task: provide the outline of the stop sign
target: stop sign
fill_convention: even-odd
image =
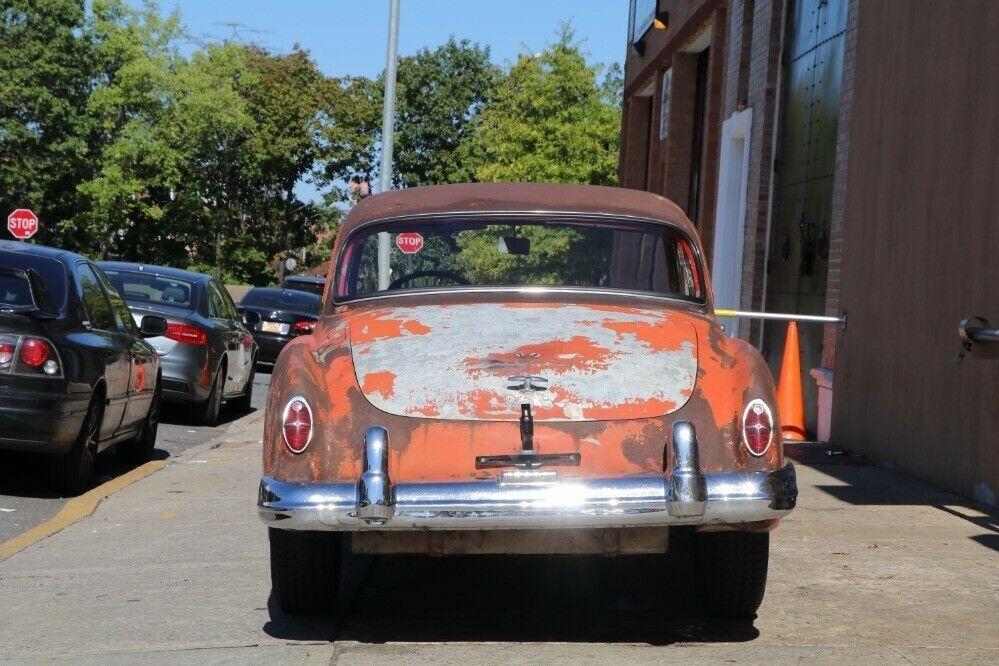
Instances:
[[[396,245],[403,253],[410,254],[414,254],[420,251],[424,244],[424,240],[421,234],[414,232],[406,232],[397,235],[396,240]]]
[[[30,239],[38,230],[38,218],[30,209],[16,209],[7,217],[7,228],[14,237],[23,240]]]

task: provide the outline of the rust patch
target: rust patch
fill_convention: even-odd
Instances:
[[[366,374],[362,387],[363,392],[368,393],[376,392],[387,398],[393,394],[396,375],[390,371],[380,371]]]
[[[608,369],[608,361],[618,354],[584,336],[578,335],[568,339],[560,339],[542,343],[523,345],[509,352],[492,353],[485,358],[469,358],[462,361],[470,378],[477,379],[485,373],[504,377],[520,368],[527,368],[533,373],[546,373],[564,374],[568,372],[594,373]]]

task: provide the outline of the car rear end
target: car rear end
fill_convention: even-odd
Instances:
[[[18,252],[0,252],[0,386],[0,449],[25,451],[60,455],[68,452],[79,431],[90,400],[90,387],[87,383],[69,381],[69,377],[79,372],[80,360],[69,339],[61,310],[66,298],[65,271],[59,261]]]
[[[124,297],[137,325],[141,326],[142,320],[146,315],[162,316],[168,321],[166,335],[146,339],[160,357],[164,400],[171,402],[202,402],[208,398],[212,380],[208,330],[198,312],[198,306],[202,293],[202,286],[197,280],[156,273],[157,267],[141,267],[124,264],[103,263],[102,268]]]
[[[252,313],[257,316],[250,318],[255,322],[250,325],[252,334],[258,346],[258,362],[269,364],[275,363],[282,350],[292,340],[300,336],[311,334],[314,330],[318,317],[320,298],[317,294],[289,289],[261,288],[254,288],[244,296],[238,307],[238,312],[247,322],[247,314]]]

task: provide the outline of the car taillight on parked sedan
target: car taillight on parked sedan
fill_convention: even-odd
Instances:
[[[0,340],[0,373],[30,376],[59,378],[63,376],[62,366],[58,354],[51,342],[43,338],[31,336],[2,336]]]
[[[302,453],[310,443],[312,435],[313,422],[311,409],[304,398],[296,396],[289,400],[283,412],[282,431],[284,442],[290,451],[297,454]]]
[[[315,328],[316,322],[312,320],[298,320],[292,327],[292,331],[297,334],[311,334]]]
[[[750,401],[744,410],[742,422],[742,434],[744,443],[751,454],[758,457],[764,455],[769,448],[773,438],[773,420],[771,408],[762,400],[757,398]]]
[[[174,323],[170,322],[167,326],[166,337],[174,341],[200,346],[205,345],[207,341],[207,336],[206,332],[198,328],[184,324]]]

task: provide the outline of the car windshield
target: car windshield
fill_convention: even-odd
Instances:
[[[696,301],[704,298],[697,260],[690,242],[674,227],[662,224],[633,222],[608,223],[534,222],[493,224],[471,221],[444,221],[435,223],[393,224],[390,228],[364,230],[353,235],[340,259],[335,293],[342,300],[373,295],[383,291],[400,291],[432,288],[553,286],[636,291]],[[389,253],[389,273],[384,285],[379,286],[378,265],[379,230],[387,234]]]
[[[318,314],[320,300],[319,295],[306,292],[288,289],[283,290],[255,288],[248,292],[241,301],[240,306],[292,311]]]
[[[291,277],[285,279],[283,286],[289,289],[308,292],[321,296],[325,287],[325,283],[317,280],[302,279]]]
[[[41,279],[42,285],[51,298],[51,302],[56,308],[60,308],[65,304],[66,292],[66,272],[63,264],[56,260],[14,252],[0,252],[0,266],[16,270],[34,270]],[[33,305],[29,284],[22,276],[0,273],[0,308],[5,309],[28,307]]]
[[[140,306],[146,303],[156,305],[165,305],[190,310],[194,309],[193,297],[194,291],[194,286],[192,282],[148,273],[110,269],[103,270],[128,302]]]

